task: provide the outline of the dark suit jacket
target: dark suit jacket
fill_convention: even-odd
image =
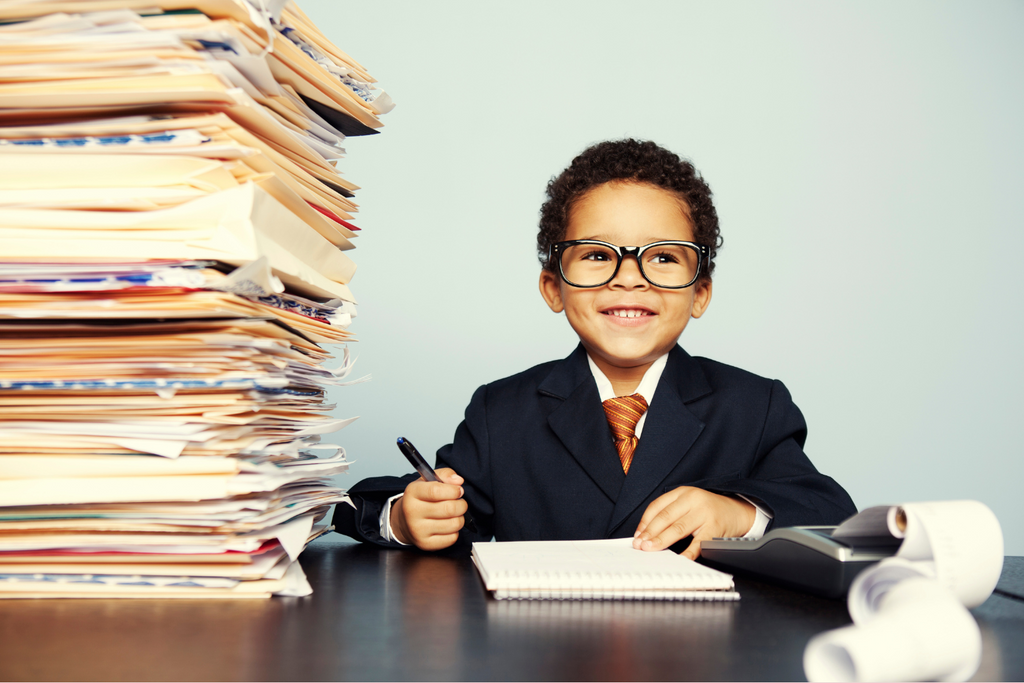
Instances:
[[[774,514],[769,527],[836,524],[857,511],[850,497],[834,480],[818,472],[801,449],[807,433],[804,418],[782,383],[704,358],[690,356],[678,345],[672,350],[654,396],[628,476],[623,473],[584,349],[580,345],[567,359],[537,366],[524,372],[477,389],[452,442],[438,451],[436,467],[451,467],[465,478],[465,496],[479,531],[475,535],[464,529],[459,542],[495,538],[502,540],[588,539],[632,536],[646,507],[657,497],[679,486],[695,486],[720,494],[743,494]],[[384,502],[418,476],[413,474],[402,477],[381,477],[361,481],[348,492],[357,507],[337,504],[334,518],[335,530],[358,539],[383,544],[377,521]]]

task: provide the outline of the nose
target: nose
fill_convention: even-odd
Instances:
[[[611,287],[619,287],[629,289],[642,288],[646,288],[649,284],[640,271],[638,260],[634,254],[627,254],[623,256],[617,274],[609,284]]]

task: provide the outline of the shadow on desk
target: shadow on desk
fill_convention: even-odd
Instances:
[[[529,671],[520,664],[517,668],[527,678],[539,679],[548,676],[557,680],[625,680],[654,677],[657,672],[674,671],[685,660],[685,672],[675,671],[676,677],[708,679],[721,667],[725,653],[717,651],[716,645],[728,639],[739,604],[735,602],[693,603],[591,601],[491,601],[487,605],[488,638],[507,648],[512,656],[517,652],[533,652],[536,656]]]
[[[246,601],[100,600],[0,601],[0,678],[7,680],[749,680],[801,680],[802,652],[811,635],[849,623],[845,604],[737,577],[739,603],[496,601],[488,597],[467,555],[430,555],[351,544],[337,536],[316,541],[301,558],[314,589],[312,597]],[[975,611],[984,637],[984,659],[978,680],[1024,679],[1024,602],[998,594]],[[1008,570],[1023,569],[1022,558],[1008,558]]]

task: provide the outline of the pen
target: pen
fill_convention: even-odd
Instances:
[[[418,451],[412,443],[403,437],[397,438],[397,445],[410,463],[421,476],[427,481],[435,481],[440,482],[441,480]],[[477,530],[474,519],[468,511],[464,514],[465,528],[470,531],[475,533]]]

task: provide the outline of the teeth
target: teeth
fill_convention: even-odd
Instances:
[[[615,310],[609,312],[616,317],[632,318],[639,317],[646,315],[646,312],[638,310],[632,309],[628,309],[626,310]]]

